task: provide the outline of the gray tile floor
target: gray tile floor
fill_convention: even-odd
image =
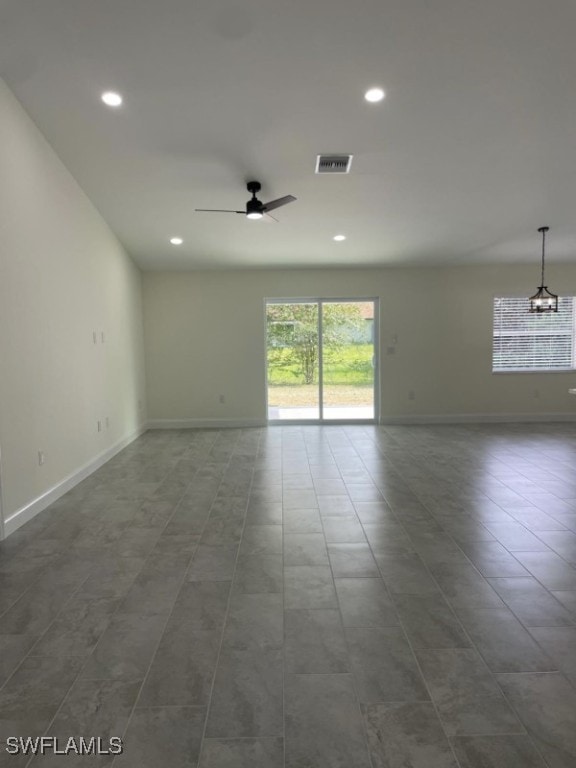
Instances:
[[[125,768],[513,768],[576,768],[576,425],[537,425],[437,427],[289,426],[250,430],[149,432],[0,545],[0,740],[10,736],[123,736],[125,753],[115,758],[9,756],[2,748],[0,766],[98,766]]]

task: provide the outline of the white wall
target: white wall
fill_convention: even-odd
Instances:
[[[83,467],[92,464],[134,435],[145,415],[137,405],[145,400],[142,327],[141,275],[100,216],[4,84],[0,82],[0,444],[2,452],[2,489],[4,516],[8,532],[43,506],[41,498]],[[45,452],[45,465],[38,465],[38,450]],[[97,419],[103,420],[103,432],[97,433]],[[93,332],[97,332],[98,344],[93,343]]]
[[[533,265],[500,267],[400,268],[358,270],[228,271],[144,274],[144,308],[148,406],[151,423],[223,420],[233,423],[263,423],[265,419],[265,357],[264,298],[310,297],[380,297],[381,413],[383,420],[435,417],[446,420],[472,416],[476,418],[547,414],[576,415],[576,399],[566,391],[576,385],[576,372],[543,374],[491,374],[493,295],[531,295],[539,280],[537,256]],[[549,285],[565,295],[576,295],[576,267],[550,264],[547,273]],[[395,355],[385,355],[394,335],[398,337]],[[408,390],[415,390],[416,400],[408,400]],[[219,404],[218,394],[225,394],[226,404]]]

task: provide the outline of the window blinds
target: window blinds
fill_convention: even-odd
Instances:
[[[575,367],[574,353],[575,297],[563,297],[559,298],[558,313],[531,314],[528,310],[528,302],[526,298],[498,297],[494,299],[493,328],[493,371],[553,371],[571,369]]]

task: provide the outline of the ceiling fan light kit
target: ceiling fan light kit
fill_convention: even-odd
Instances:
[[[296,200],[294,196],[288,195],[271,201],[267,203],[263,203],[255,196],[261,189],[261,183],[257,181],[249,181],[247,184],[247,190],[252,194],[252,198],[247,201],[245,209],[243,211],[223,209],[194,209],[198,212],[224,212],[241,214],[252,220],[262,219],[265,214],[269,216],[269,211],[273,210]]]
[[[541,278],[541,283],[534,295],[529,298],[530,304],[529,312],[534,313],[543,313],[558,312],[558,296],[550,291],[545,284],[545,240],[546,234],[550,228],[544,225],[537,230],[542,233],[542,245]]]
[[[252,199],[248,200],[246,204],[246,217],[253,220],[261,219],[263,216],[263,210],[262,212],[263,204],[256,198],[256,193],[260,191],[261,187],[260,182],[252,181],[247,183],[247,189],[252,195]]]

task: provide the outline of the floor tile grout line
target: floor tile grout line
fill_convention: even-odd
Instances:
[[[46,571],[52,569],[55,565],[69,556],[69,553],[63,549],[54,560],[42,567],[26,588],[22,591],[6,609],[0,613],[0,620],[41,580]],[[34,540],[23,545],[21,550],[14,553],[6,560],[6,565],[9,565],[13,559],[24,554],[27,547],[36,540]],[[80,535],[80,530],[77,535],[70,540],[66,540],[67,545],[73,544]],[[52,521],[52,523],[47,524],[40,532],[44,532],[56,521]],[[34,520],[38,520],[38,516],[29,522],[31,524]],[[48,512],[49,508],[43,511]]]
[[[37,646],[60,616],[64,611],[69,602],[76,597],[87,580],[93,576],[92,570],[82,581],[57,613],[53,620],[39,637],[6,680],[4,684],[0,689],[1,691],[14,676],[28,658],[54,658],[54,656],[33,654],[33,650]],[[118,612],[123,598],[119,598],[118,605],[114,611],[110,614],[107,626],[103,631],[89,654],[84,658],[84,662],[79,668],[77,673],[59,704],[52,719],[43,732],[43,736],[49,731],[73,687],[80,678],[81,673],[88,660],[96,648],[101,638],[104,634],[112,619]],[[135,575],[131,587],[144,567],[144,563],[141,570]],[[31,764],[35,756],[32,756],[26,764],[26,768]],[[94,566],[95,571],[98,566]]]
[[[122,736],[123,740],[125,738],[138,705],[139,699],[157,654],[171,617],[174,611],[179,594],[183,586],[186,582],[189,569],[196,553],[197,547],[196,547],[190,557],[188,566],[185,570],[171,609],[151,659],[130,713],[127,720]],[[182,502],[187,490],[195,480],[193,478],[187,485],[185,490],[170,519],[175,515],[177,510]],[[220,431],[215,434],[209,450],[211,450],[217,442]],[[202,467],[210,462],[203,460],[194,476],[195,478]],[[208,514],[202,527],[202,533],[207,524],[209,518]],[[205,724],[207,718],[208,710],[208,706],[206,706],[205,713]],[[211,505],[212,506],[217,495],[217,490],[212,500]],[[111,766],[113,768],[117,758],[115,758]],[[163,530],[168,526],[169,522],[168,520]],[[204,707],[198,707],[200,710]]]
[[[496,681],[507,703],[525,729],[527,738],[532,745],[535,752],[539,755],[542,760],[543,764],[549,768],[554,768],[551,762],[550,763],[541,750],[537,741],[533,736],[531,732],[525,724],[520,714],[514,705],[508,698],[502,688],[498,680]],[[546,673],[507,673],[510,674],[559,674],[555,672],[552,673],[548,672]]]
[[[246,504],[244,508],[242,531],[240,537],[230,580],[230,586],[225,613],[223,619],[219,645],[214,667],[210,689],[207,700],[204,724],[200,741],[197,764],[199,765],[202,758],[210,714],[212,706],[212,700],[219,668],[220,660],[224,643],[225,634],[227,627],[234,587],[234,578],[236,571],[246,524],[247,512],[252,487],[254,472],[254,461],[251,470],[251,479],[246,499]],[[229,463],[228,461],[228,468],[234,452],[232,450]],[[238,441],[238,437],[235,445],[235,447]]]
[[[54,563],[50,563],[40,570],[36,577],[31,582],[14,600],[4,611],[0,613],[0,621],[4,618],[7,613],[29,592],[31,591],[42,578],[45,572],[53,567]],[[7,566],[10,562],[10,559],[7,564]]]
[[[82,671],[95,651],[99,643],[107,630],[108,627],[112,621],[113,617],[117,615],[124,599],[122,596],[118,601],[118,605],[115,610],[110,615],[108,625],[103,631],[89,654],[85,657],[84,662],[79,668],[78,672],[62,699],[50,722],[42,734],[46,735],[55,722],[71,691],[74,686],[80,678]],[[134,579],[131,582],[130,586],[126,592],[126,594],[133,585],[145,566],[145,561],[138,573],[134,575]],[[137,695],[129,717],[128,716],[127,725],[130,720],[136,704],[139,695]],[[91,577],[92,572],[82,582],[74,594],[78,592],[87,580]],[[31,765],[36,756],[32,756],[26,764],[26,768]],[[47,627],[46,631],[43,633],[42,637],[44,636],[50,627]],[[122,736],[126,733],[127,724]],[[95,571],[98,566],[95,566]]]
[[[99,566],[95,564],[93,569],[81,582],[78,587],[69,597],[55,616],[53,620],[35,642],[26,656],[44,657],[46,655],[40,654],[33,654],[34,650],[55,623],[71,601],[77,597],[79,592],[88,580],[93,577]],[[138,578],[146,566],[146,563],[151,555],[153,546],[145,558],[141,568],[134,575],[134,577],[126,591],[126,595]],[[110,620],[118,613],[123,601],[124,596],[110,599],[118,599],[118,606],[108,617]],[[94,602],[103,598],[87,597],[85,602]],[[143,500],[139,507],[140,509],[147,500]],[[94,646],[90,654],[95,650],[98,641]],[[174,514],[181,501],[175,507],[173,514]],[[105,628],[99,637],[101,637],[107,629]],[[161,529],[165,529],[168,523]],[[159,533],[160,538],[163,533]]]
[[[134,577],[124,595],[119,598],[118,605],[115,611],[110,615],[108,625],[101,634],[91,651],[84,660],[84,664],[80,668],[77,675],[64,696],[61,700],[60,704],[47,728],[45,729],[44,734],[48,732],[55,722],[58,715],[65,703],[73,687],[80,678],[82,671],[94,653],[112,620],[118,613],[124,599],[132,587],[143,570],[152,550],[152,547],[141,568]],[[134,703],[128,716],[125,727],[122,734],[122,738],[124,738],[133,715],[141,690],[150,668],[151,664],[149,665],[148,671],[144,676],[139,691],[134,700]],[[173,611],[174,605],[173,605],[169,615],[167,615],[164,629],[160,635],[157,645],[152,658],[154,658],[155,654],[163,636],[169,617]],[[31,764],[34,759],[34,755],[30,761],[26,763],[26,768],[31,765]],[[181,501],[175,506],[174,513],[181,502]],[[162,530],[165,530],[169,522],[167,522]],[[106,678],[101,681],[113,680],[110,678]],[[115,757],[111,764],[111,768],[116,759]],[[87,579],[82,582],[82,586],[89,577],[88,575]],[[160,532],[158,538],[160,538],[162,534]],[[166,477],[169,477],[169,472]]]
[[[7,678],[2,686],[0,686],[0,691],[4,690],[7,685],[27,659],[31,656],[38,658],[42,658],[45,657],[32,654],[33,649],[35,648],[55,622],[68,604],[77,594],[87,579],[91,577],[89,573],[81,582],[74,591],[73,591],[52,620],[41,633],[33,644]]]
[[[470,560],[467,555],[462,549],[456,540],[454,540],[452,536],[450,536],[449,532],[446,532],[447,537],[451,540],[454,545],[458,547],[464,556],[478,574],[483,581],[487,584],[487,586],[493,589],[487,580],[489,578],[484,576],[474,562]],[[502,598],[498,595],[503,604],[517,619],[526,630],[529,631],[529,629],[516,615],[513,611]],[[424,507],[434,520],[435,518],[434,513],[427,507],[426,502],[419,499],[420,502]],[[515,557],[514,552],[512,552],[499,542],[514,559],[519,563],[521,567],[524,567],[522,563]],[[526,569],[529,574],[546,590],[549,595],[551,591],[547,588]],[[428,565],[424,560],[424,564],[427,570],[430,571]],[[547,656],[546,650],[542,648],[543,653]],[[410,532],[405,531],[410,539]],[[500,506],[497,502],[493,502],[496,506]],[[553,595],[550,596],[554,599]],[[497,594],[495,590],[492,590]],[[421,561],[423,559],[420,557]],[[442,527],[440,522],[439,526],[440,525]]]
[[[400,627],[411,653],[412,657],[429,697],[428,703],[432,704],[438,722],[444,735],[447,740],[454,758],[456,766],[461,765],[459,761],[449,736],[447,732],[436,703],[433,697],[426,677],[424,674],[416,653],[408,634],[402,618],[396,608],[392,595],[387,586],[385,580],[381,574],[383,587],[396,613]]]
[[[538,535],[538,531],[533,531],[528,528],[523,522],[515,518],[515,522],[524,527],[526,531],[534,536],[540,540],[547,548],[547,550],[516,550],[520,552],[525,551],[525,552],[534,551],[549,551],[553,552],[559,556],[568,566],[574,567],[571,563],[564,558],[561,554],[557,552],[549,545]],[[530,502],[530,497],[526,498],[524,494],[513,490],[515,489],[510,489],[517,493],[521,496],[526,499],[527,502]],[[509,553],[514,556],[514,552],[508,549],[504,543],[500,542]],[[494,502],[505,512],[508,512],[498,502]],[[554,519],[554,515],[549,515]],[[545,512],[544,514],[550,514]],[[539,532],[545,532],[544,530]],[[559,500],[563,501],[562,499]]]
[[[433,574],[429,569],[427,563],[423,564],[430,577],[436,585],[439,591],[450,610],[458,622],[470,644],[470,648],[474,649],[479,655],[486,667],[486,668],[505,701],[516,716],[523,729],[527,732],[525,725],[516,712],[511,706],[500,685],[495,675],[478,649],[446,597],[439,584]],[[424,674],[413,645],[409,637],[401,616],[397,613],[399,621],[419,672],[428,693],[439,723],[448,742],[457,766],[461,764],[457,757],[452,740],[445,727],[436,703],[432,695],[425,675]],[[393,606],[395,607],[394,601],[392,595],[387,586],[385,580],[381,574],[384,586]]]
[[[163,629],[159,636],[158,641],[151,656],[150,662],[145,673],[142,678],[141,683],[130,712],[127,718],[122,734],[122,740],[124,741],[129,728],[134,716],[140,696],[165,633],[176,604],[177,599],[182,587],[185,582],[187,573],[196,551],[196,547],[190,557],[188,566],[184,571],[183,575],[179,588],[176,592],[172,607],[166,618]],[[162,531],[166,529],[180,506],[188,488],[192,485],[197,474],[197,470],[183,492],[178,503],[175,505],[173,513],[167,521]],[[116,762],[117,758],[114,758],[111,764],[112,768]],[[201,466],[206,463],[202,461]],[[159,537],[161,539],[162,532]]]
[[[464,631],[465,635],[471,643],[471,647],[479,654],[490,673],[502,695],[505,701],[515,715],[522,726],[525,730],[526,735],[545,764],[550,765],[544,757],[525,725],[522,719],[516,709],[509,700],[501,686],[497,678],[497,673],[492,672],[482,654],[470,637],[466,629],[453,609],[440,586],[431,572],[429,572],[431,577],[438,587],[445,600],[458,620]],[[446,732],[438,712],[436,712],[446,736],[448,739],[455,757],[458,762],[451,739]],[[558,672],[545,672],[539,674],[558,674]],[[534,674],[529,672],[522,673],[508,673],[511,674]],[[421,674],[428,689],[426,680],[422,672]],[[427,564],[424,563],[425,568],[429,571]],[[416,661],[420,670],[420,665],[416,657]],[[407,636],[408,643],[412,646]],[[414,650],[412,649],[414,655]]]
[[[567,629],[576,628],[576,616],[574,616],[571,624],[541,624],[528,624],[520,618],[512,606],[507,602],[505,598],[501,598],[510,612],[514,615],[518,622],[532,635],[531,629],[550,628]],[[555,601],[559,607],[564,609],[567,613],[571,612],[553,595],[551,591],[545,588],[538,580],[533,577],[532,578],[538,583],[551,599]],[[486,579],[495,580],[504,580],[516,578],[527,578],[525,577],[505,577],[485,577]],[[571,592],[575,590],[565,590]]]
[[[362,705],[356,680],[353,669],[352,660],[349,643],[346,634],[340,601],[336,587],[336,583],[331,559],[328,552],[328,546],[324,532],[324,538],[328,561],[332,578],[332,582],[344,643],[346,650],[349,673],[354,693],[356,707],[363,736],[368,762],[372,768],[376,768],[375,764],[372,758],[372,753],[370,747],[367,723],[366,719],[362,710]],[[321,517],[322,526],[324,531],[324,525]]]

